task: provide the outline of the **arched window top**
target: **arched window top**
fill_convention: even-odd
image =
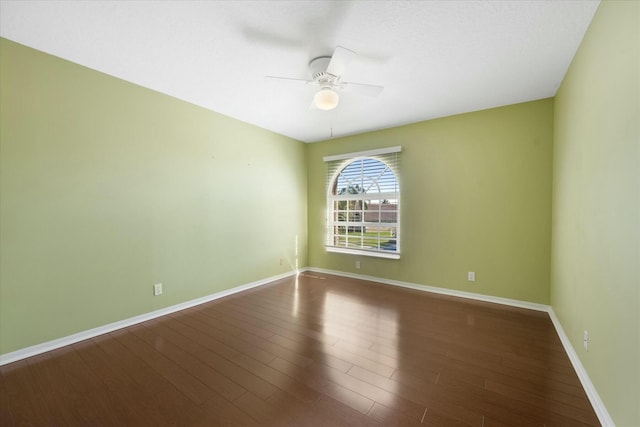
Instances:
[[[384,194],[395,196],[394,195],[399,192],[399,185],[397,177],[390,165],[383,161],[372,157],[362,157],[347,161],[335,176],[331,187],[333,195],[361,194],[369,196],[375,196],[379,197]]]

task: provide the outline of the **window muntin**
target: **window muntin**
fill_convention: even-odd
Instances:
[[[390,258],[399,258],[399,222],[400,190],[396,172],[397,172],[399,148],[383,155],[367,155],[333,161],[329,166],[328,197],[327,234],[326,247],[328,251],[352,253]]]

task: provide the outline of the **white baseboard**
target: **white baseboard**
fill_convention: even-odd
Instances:
[[[0,366],[20,360],[133,325],[195,306],[230,295],[257,287],[307,271],[358,279],[422,291],[464,298],[547,312],[549,315],[564,348],[580,380],[601,424],[606,427],[615,427],[614,423],[582,364],[577,354],[564,331],[560,322],[551,306],[547,305],[511,299],[442,288],[376,277],[319,268],[309,267],[249,283],[203,297],[95,328],[12,352],[0,355]]]
[[[309,267],[305,271],[328,274],[370,281],[383,284],[396,286],[428,292],[470,299],[547,312],[555,328],[561,342],[570,360],[602,426],[607,427],[615,427],[615,424],[596,390],[554,311],[551,306],[523,301],[485,295],[418,284],[339,271]]]
[[[0,355],[0,366],[17,361],[72,344],[120,329],[127,327],[211,301],[240,292],[247,290],[298,274],[300,272],[292,271],[284,274],[270,277],[222,291],[206,296],[160,309],[147,313],[98,327],[60,338]]]
[[[615,424],[596,390],[570,341],[552,307],[549,307],[548,313],[553,323],[557,333],[575,370],[601,424],[605,427],[614,427]]]
[[[428,292],[470,299],[528,309],[539,311],[548,311],[549,307],[548,305],[541,304],[518,300],[480,294],[443,288],[400,281],[376,277],[338,271],[311,267],[304,271],[308,271],[358,279],[423,291]]]

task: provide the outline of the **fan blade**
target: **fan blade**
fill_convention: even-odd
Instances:
[[[270,45],[273,47],[292,50],[300,50],[305,48],[305,44],[298,38],[287,37],[287,36],[273,32],[269,32],[254,28],[247,27],[241,30],[242,35],[248,40],[253,43],[260,43]]]
[[[374,97],[380,94],[384,88],[383,86],[364,84],[343,82],[339,85],[344,91],[357,93],[360,94],[372,97]]]
[[[326,72],[335,76],[339,77],[343,74],[346,67],[351,61],[356,54],[355,52],[340,46],[337,46],[335,49],[328,66]]]
[[[267,80],[276,80],[288,82],[292,83],[313,84],[317,84],[317,82],[309,80],[300,79],[283,77],[271,76],[265,76],[266,81]]]

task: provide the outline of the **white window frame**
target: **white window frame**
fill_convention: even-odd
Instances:
[[[400,239],[401,235],[400,220],[401,198],[399,168],[399,154],[403,148],[399,146],[386,148],[324,157],[323,160],[328,164],[327,183],[327,204],[326,215],[325,248],[328,252],[342,253],[391,259],[400,259]],[[335,235],[333,231],[335,226],[356,227],[374,227],[379,226],[380,222],[368,222],[362,221],[352,222],[344,221],[336,222],[334,212],[335,202],[341,200],[375,200],[388,199],[397,201],[396,223],[384,223],[396,229],[396,249],[392,250],[336,246],[334,241]],[[397,191],[391,192],[366,194],[362,193],[355,195],[341,195],[333,194],[336,181],[340,175],[340,172],[353,162],[367,158],[379,161],[387,165],[393,173],[398,184]],[[394,158],[392,162],[388,161],[390,157]]]

